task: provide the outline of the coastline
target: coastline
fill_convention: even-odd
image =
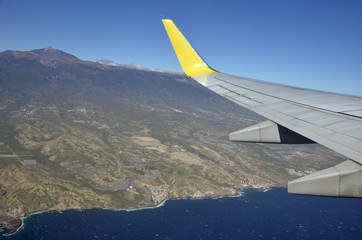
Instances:
[[[152,206],[143,207],[137,208],[124,208],[120,209],[102,208],[85,208],[77,209],[71,208],[55,210],[43,210],[38,212],[30,213],[25,217],[20,218],[21,222],[21,226],[14,231],[16,232],[4,234],[4,236],[11,236],[15,234],[25,227],[25,225],[24,220],[29,217],[40,214],[48,212],[57,212],[61,213],[64,211],[72,210],[83,211],[94,209],[104,210],[117,211],[124,211],[128,212],[152,209],[158,208],[164,206],[167,201],[170,200],[195,200],[212,199],[233,198],[240,197],[244,196],[245,192],[244,190],[247,189],[262,190],[260,191],[265,192],[270,190],[273,188],[265,188],[267,189],[259,188],[244,188],[236,190],[236,194],[234,195],[229,195],[213,197],[194,198],[191,196],[186,197],[182,198],[169,198],[165,199],[160,203],[156,205]]]

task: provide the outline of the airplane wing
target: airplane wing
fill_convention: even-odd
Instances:
[[[358,97],[325,92],[276,84],[222,73],[215,70],[208,66],[170,19],[162,19],[164,25],[182,68],[187,75],[209,89],[226,98],[269,119],[268,121],[231,133],[229,137],[231,141],[259,142],[270,143],[291,143],[295,144],[316,142],[345,156],[350,159],[338,165],[295,180],[288,183],[288,192],[298,194],[349,197],[362,197],[362,98]]]

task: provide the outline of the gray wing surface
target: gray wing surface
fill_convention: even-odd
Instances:
[[[303,136],[346,156],[362,165],[362,98],[292,87],[269,83],[220,73],[211,74],[194,76],[197,81],[222,96],[269,119],[274,122]]]
[[[298,194],[350,197],[362,197],[362,98],[358,97],[288,86],[220,73],[210,68],[196,52],[171,20],[163,20],[165,27],[180,63],[185,73],[196,81],[220,95],[269,119],[268,121],[231,133],[228,138],[233,141],[297,144],[316,142],[345,156],[350,159],[338,165],[295,180],[288,183],[288,192]]]

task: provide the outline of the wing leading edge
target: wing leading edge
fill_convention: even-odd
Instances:
[[[171,20],[162,20],[180,63],[185,73],[196,81],[220,95],[269,119],[263,123],[234,132],[229,135],[230,141],[282,143],[291,143],[296,144],[301,143],[316,142],[346,156],[351,159],[341,164],[295,180],[288,183],[288,192],[299,194],[350,197],[362,197],[362,98],[306,89],[287,86],[221,73],[210,68],[197,53]]]

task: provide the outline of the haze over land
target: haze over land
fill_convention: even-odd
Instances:
[[[72,55],[53,48],[48,48],[25,52],[7,51],[0,53],[0,222],[5,228],[16,229],[19,224],[19,218],[31,213],[46,210],[94,208],[133,208],[156,205],[168,198],[201,198],[236,194],[237,190],[244,187],[267,188],[271,186],[285,186],[288,180],[331,166],[343,161],[342,157],[318,145],[283,145],[235,143],[227,141],[229,133],[264,120],[259,116],[238,106],[204,88],[181,74],[150,70],[120,65],[113,65],[82,61]]]

